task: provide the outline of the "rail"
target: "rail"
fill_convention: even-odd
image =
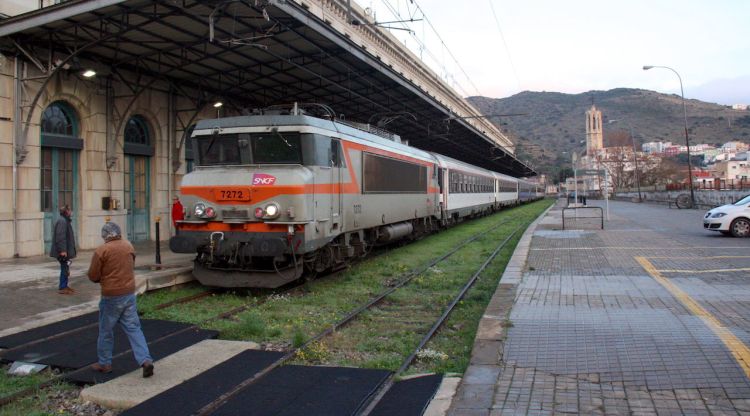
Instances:
[[[308,347],[314,343],[335,332],[378,303],[386,297],[400,288],[435,265],[448,258],[469,244],[513,220],[509,219],[498,223],[488,229],[484,230],[465,240],[448,252],[426,264],[401,275],[392,286],[369,299],[369,300],[352,310],[345,316],[299,346],[290,350],[283,356],[263,369],[238,384],[231,390],[223,394],[197,411],[191,416],[206,416],[215,411],[240,392],[270,372],[297,356],[298,352]]]
[[[562,226],[565,231],[565,212],[571,210],[576,211],[576,219],[584,218],[582,219],[591,218],[600,218],[601,222],[601,229],[604,230],[604,210],[600,207],[586,206],[581,207],[569,207],[563,208],[562,213]],[[599,217],[577,217],[577,210],[588,210],[599,210]]]

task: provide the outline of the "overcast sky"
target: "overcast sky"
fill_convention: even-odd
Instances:
[[[672,72],[664,69],[641,70],[643,65],[660,65],[672,67],[682,76],[686,97],[724,104],[750,104],[750,0],[622,0],[618,1],[560,0],[415,0],[448,47],[446,51],[425,21],[410,23],[417,39],[428,47],[421,52],[423,59],[465,95],[482,95],[501,98],[526,90],[574,93],[623,87],[640,88],[679,94],[679,81]],[[395,20],[388,4],[404,18],[421,18],[410,0],[359,0],[360,5],[373,9],[380,22]],[[419,55],[418,41],[403,31],[392,31]],[[458,61],[461,68],[449,57],[451,52]]]

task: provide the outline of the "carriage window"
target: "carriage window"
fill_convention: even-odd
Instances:
[[[411,163],[363,152],[364,172],[363,193],[426,193],[427,183],[427,167]]]

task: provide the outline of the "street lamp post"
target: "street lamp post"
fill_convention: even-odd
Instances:
[[[682,82],[681,77],[677,71],[672,68],[665,66],[656,66],[646,65],[642,67],[644,71],[654,68],[661,68],[670,70],[676,74],[680,83],[682,102],[683,106],[684,120],[684,127],[687,150],[688,162],[688,169],[689,179],[688,177],[690,191],[691,201],[691,207],[695,207],[695,201],[693,185],[692,168],[688,130],[687,120],[686,109],[683,86]]]
[[[642,196],[641,192],[639,175],[638,166],[637,152],[634,138],[633,128],[631,124],[627,123],[628,128],[629,126],[630,133],[634,156],[635,174],[635,178],[637,186],[638,192],[638,198],[639,202],[642,202]],[[609,124],[620,121],[616,119],[614,120],[609,120]]]

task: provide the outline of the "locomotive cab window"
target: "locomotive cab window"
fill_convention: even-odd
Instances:
[[[260,135],[252,137],[252,163],[257,164],[302,164],[301,153],[300,139],[298,134],[293,134],[276,132],[269,135]]]
[[[204,166],[217,165],[235,165],[242,164],[241,154],[239,144],[238,135],[211,135],[198,137],[197,141],[199,156],[199,164]]]
[[[301,154],[300,138],[298,134],[281,133],[276,132],[269,134],[258,135],[245,133],[237,134],[218,134],[196,137],[199,165],[203,166],[222,165],[264,164],[301,164],[302,159]]]

